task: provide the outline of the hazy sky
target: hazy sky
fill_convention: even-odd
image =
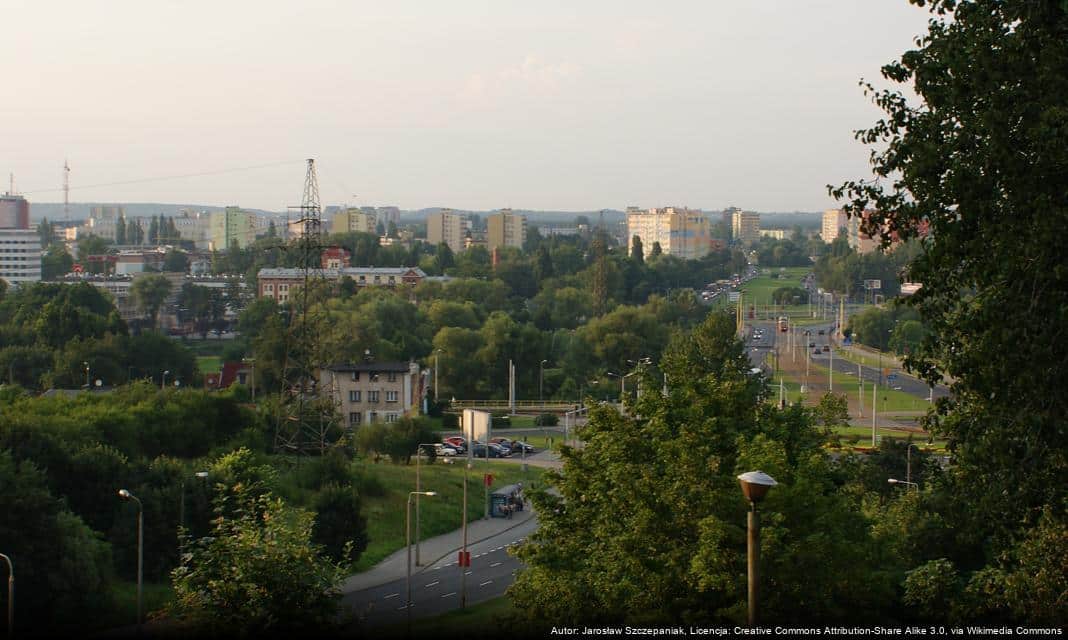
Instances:
[[[504,207],[572,210],[679,205],[712,209],[732,205],[760,211],[819,210],[831,205],[824,185],[868,175],[867,152],[851,135],[880,116],[856,84],[861,77],[879,81],[878,67],[901,54],[924,29],[928,14],[902,0],[507,1],[386,2],[294,0],[0,1],[0,172],[15,172],[16,187],[32,201],[61,201],[61,166],[69,158],[73,201],[138,201],[227,204],[278,210],[300,203],[306,157],[317,158],[323,203],[483,209]],[[262,167],[230,173],[92,188],[88,185]]]

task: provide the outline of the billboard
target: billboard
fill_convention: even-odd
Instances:
[[[477,440],[483,443],[488,443],[491,436],[492,415],[488,412],[470,409],[464,409],[462,415],[462,422],[463,436],[467,441],[467,449],[469,459],[473,454],[473,442]]]
[[[864,284],[865,289],[870,290],[881,290],[881,280],[877,279],[865,279]]]

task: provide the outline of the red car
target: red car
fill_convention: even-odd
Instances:
[[[466,441],[463,437],[457,436],[451,436],[443,439],[443,443],[448,444],[452,446],[462,453],[462,452],[466,451]]]

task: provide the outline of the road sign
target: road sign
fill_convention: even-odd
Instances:
[[[845,346],[848,346],[852,345],[852,341],[850,337],[846,336],[848,337],[843,338],[842,344]]]
[[[893,383],[897,379],[897,375],[895,374],[890,374],[887,376],[887,380],[889,383]]]
[[[728,297],[729,301],[732,302],[737,302],[740,298],[740,292],[729,292]]]

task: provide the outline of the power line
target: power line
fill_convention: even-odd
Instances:
[[[120,186],[199,177],[219,175],[238,172],[303,163],[303,160],[299,161],[292,160],[259,165],[231,168],[205,172],[145,178],[130,180],[79,186],[71,186],[68,190],[81,190],[105,187]],[[46,189],[22,192],[26,194],[54,193],[64,191],[63,187],[58,189]]]

